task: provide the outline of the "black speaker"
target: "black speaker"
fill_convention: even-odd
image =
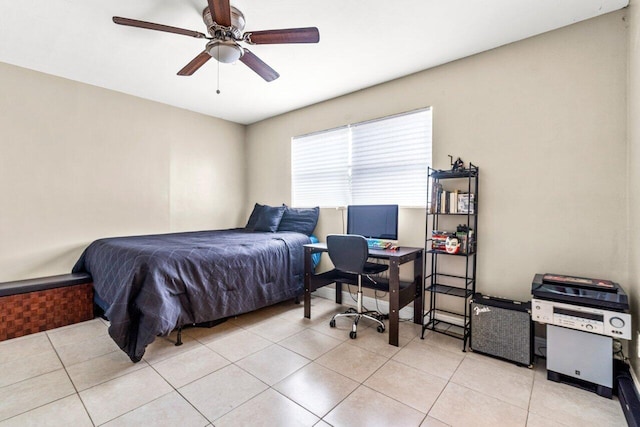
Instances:
[[[521,365],[531,367],[533,363],[533,324],[531,320],[531,302],[521,302],[486,296],[476,292],[470,303],[471,330],[470,341],[470,347],[473,351],[495,357]]]

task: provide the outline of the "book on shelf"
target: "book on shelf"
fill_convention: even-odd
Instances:
[[[442,189],[441,184],[434,193],[436,196],[436,203],[435,210],[431,213],[436,213],[440,214],[447,213],[453,213],[457,208],[457,201],[453,197],[455,193]]]
[[[458,190],[455,190],[449,194],[450,204],[449,202],[450,208],[449,213],[458,213],[459,208],[458,203]]]
[[[436,213],[440,213],[440,199],[442,191],[442,185],[434,180],[432,187],[430,205],[430,213],[434,214]]]

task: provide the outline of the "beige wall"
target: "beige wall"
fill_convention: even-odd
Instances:
[[[640,50],[640,1],[632,0],[627,12],[629,28],[628,110],[628,130],[629,152],[628,160],[629,168],[629,230],[626,234],[629,253],[629,270],[630,296],[632,307],[632,313],[634,321],[634,340],[630,348],[630,358],[637,376],[640,377],[640,365],[638,361],[638,333],[640,321],[640,253],[638,246],[640,239],[640,183]]]
[[[240,125],[87,85],[0,63],[0,282],[69,272],[84,247],[94,239],[109,236],[234,227],[245,220],[238,215],[244,208],[245,188],[244,151],[245,127]]]
[[[428,106],[433,106],[434,166],[440,168],[448,167],[448,153],[480,165],[481,173],[478,272],[478,291],[518,299],[529,299],[531,280],[535,272],[552,272],[610,278],[628,287],[626,246],[618,243],[626,228],[626,73],[627,39],[623,10],[355,93],[250,125],[247,130],[248,179],[247,210],[256,201],[274,204],[290,201],[290,140],[292,136]],[[399,242],[404,245],[424,245],[424,210],[402,209]],[[323,209],[317,231],[320,236],[343,230],[339,211]]]

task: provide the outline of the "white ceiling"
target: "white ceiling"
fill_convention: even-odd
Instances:
[[[114,15],[206,32],[201,16],[207,0],[0,0],[0,61],[156,101],[243,124],[247,124],[416,72],[625,7],[629,0],[263,0],[232,0],[232,4],[245,13],[247,31],[283,28],[317,26],[320,32],[320,44],[265,45],[255,46],[250,49],[282,76],[268,84],[243,64],[219,64],[219,81],[221,94],[217,95],[218,63],[212,59],[191,77],[176,76],[179,70],[204,49],[205,41],[180,35],[115,25],[111,19]]]

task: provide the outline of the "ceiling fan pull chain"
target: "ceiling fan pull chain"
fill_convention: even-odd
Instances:
[[[219,96],[220,92],[220,61],[216,61],[217,63],[217,88],[216,92]],[[217,46],[218,52],[218,56],[220,53],[220,45]]]

